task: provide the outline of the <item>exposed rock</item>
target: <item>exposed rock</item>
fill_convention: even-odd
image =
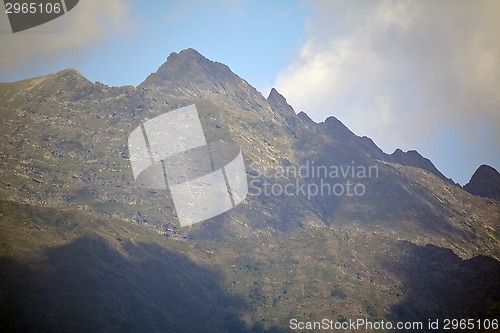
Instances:
[[[494,168],[490,166],[486,165],[481,165],[474,173],[470,180],[464,187],[466,191],[472,194],[497,200],[500,200],[500,173]]]

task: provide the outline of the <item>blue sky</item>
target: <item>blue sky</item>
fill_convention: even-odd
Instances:
[[[255,86],[263,87],[271,84],[276,74],[291,61],[291,55],[299,46],[304,33],[304,24],[309,12],[307,6],[296,2],[284,7],[283,2],[270,2],[266,1],[232,4],[217,2],[213,3],[203,2],[178,1],[172,2],[165,1],[149,2],[132,2],[132,11],[138,27],[129,37],[122,37],[110,42],[91,53],[85,65],[80,69],[91,78],[101,79],[109,85],[138,84],[143,81],[148,74],[155,71],[166,59],[169,54],[188,48],[194,48],[208,58],[227,64],[232,70]],[[117,60],[117,53],[122,55]]]
[[[236,73],[258,88],[266,89],[272,84],[277,73],[290,63],[294,52],[299,48],[305,37],[304,27],[312,9],[311,4],[291,1],[253,1],[243,2],[221,1],[143,1],[128,1],[129,13],[122,18],[120,29],[104,40],[88,45],[74,53],[70,52],[49,65],[45,62],[26,67],[12,73],[0,73],[2,81],[11,81],[37,75],[42,75],[73,66],[92,81],[97,81],[110,85],[137,85],[164,63],[171,52],[178,52],[187,48],[194,48],[208,58],[226,64]],[[44,31],[44,27],[40,27],[39,31]]]
[[[500,41],[495,31],[500,31],[500,2],[440,1],[436,2],[380,1],[198,1],[82,0],[75,9],[60,18],[39,27],[15,34],[10,33],[6,15],[0,15],[0,81],[12,81],[47,74],[70,67],[76,68],[89,79],[109,85],[137,85],[164,63],[169,54],[188,48],[195,48],[209,59],[224,63],[266,96],[271,87],[276,87],[297,111],[305,111],[317,122],[333,114],[357,134],[370,136],[385,152],[392,153],[397,147],[406,150],[415,149],[428,158],[447,176],[462,184],[466,183],[477,167],[484,163],[500,169]]]

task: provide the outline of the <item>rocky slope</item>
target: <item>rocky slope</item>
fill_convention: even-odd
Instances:
[[[192,49],[170,54],[167,62],[137,87],[112,87],[90,82],[74,69],[14,83],[0,83],[0,199],[1,255],[3,259],[1,305],[6,310],[12,302],[24,310],[30,328],[39,317],[50,318],[40,326],[56,332],[69,325],[68,317],[89,326],[88,318],[99,319],[103,326],[88,328],[105,331],[120,331],[121,323],[137,320],[154,330],[202,331],[211,326],[213,331],[281,330],[286,327],[290,317],[313,318],[423,318],[436,307],[435,316],[458,315],[462,304],[448,294],[469,290],[493,290],[485,304],[481,295],[466,305],[479,308],[476,317],[490,316],[499,305],[498,284],[485,275],[498,273],[500,201],[472,195],[448,180],[429,161],[416,152],[384,154],[371,139],[357,136],[333,116],[318,124],[303,113],[298,114],[274,88],[267,99],[223,64],[211,61]],[[179,228],[170,191],[140,189],[133,181],[127,145],[128,134],[147,119],[193,103],[217,121],[209,131],[216,133],[219,125],[224,125],[243,152],[252,194],[233,210],[188,228]],[[74,295],[81,309],[100,303],[109,316],[79,317],[79,308],[67,308]],[[311,191],[275,194],[257,193],[265,180],[279,188],[304,186]],[[185,298],[185,304],[199,304],[200,325],[190,328],[184,307],[174,307]],[[421,280],[414,267],[432,270],[449,261],[454,263],[442,273]],[[57,310],[48,314],[39,301],[49,295],[61,295],[60,284],[69,298],[50,298]],[[430,303],[421,302],[417,287],[433,293],[437,285],[439,290]],[[81,282],[92,297],[79,294],[78,285],[70,282],[83,275]],[[216,307],[227,303],[222,316],[213,316],[207,304]],[[2,318],[13,328],[24,323],[14,320],[12,311]],[[347,183],[358,184],[358,195],[347,195]],[[179,294],[169,301],[169,293],[157,293],[157,289],[179,290]],[[314,188],[337,189],[329,193],[313,193]],[[306,176],[290,172],[302,168],[310,173]],[[172,277],[172,282],[167,285],[160,281]],[[114,286],[128,280],[123,289]],[[468,261],[479,255],[489,258]],[[21,285],[38,286],[34,291]]]
[[[464,186],[464,190],[472,194],[497,200],[500,200],[500,173],[495,169],[487,165],[481,165],[474,173],[469,182]]]

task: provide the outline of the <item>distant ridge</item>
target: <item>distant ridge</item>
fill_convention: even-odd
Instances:
[[[415,150],[411,150],[404,152],[398,148],[390,156],[391,160],[402,165],[408,166],[412,166],[417,167],[430,172],[434,174],[442,179],[448,181],[452,181],[445,177],[434,165],[430,160],[424,157]]]
[[[481,165],[474,173],[468,183],[463,187],[466,191],[472,194],[497,200],[500,200],[500,173],[494,168],[490,166],[486,165]]]

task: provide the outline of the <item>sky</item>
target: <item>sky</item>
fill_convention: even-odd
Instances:
[[[429,159],[448,177],[464,185],[480,164],[488,164],[500,170],[500,1],[262,1],[239,1],[81,0],[77,7],[61,17],[38,27],[13,34],[10,29],[6,13],[0,13],[0,82],[13,81],[47,74],[67,68],[75,68],[90,80],[113,86],[138,84],[165,62],[169,54],[191,47],[196,49],[209,59],[224,63],[266,96],[273,86],[284,95],[297,112],[304,111],[318,123],[334,115],[358,135],[371,137],[385,152],[392,153],[395,149],[416,150]]]

